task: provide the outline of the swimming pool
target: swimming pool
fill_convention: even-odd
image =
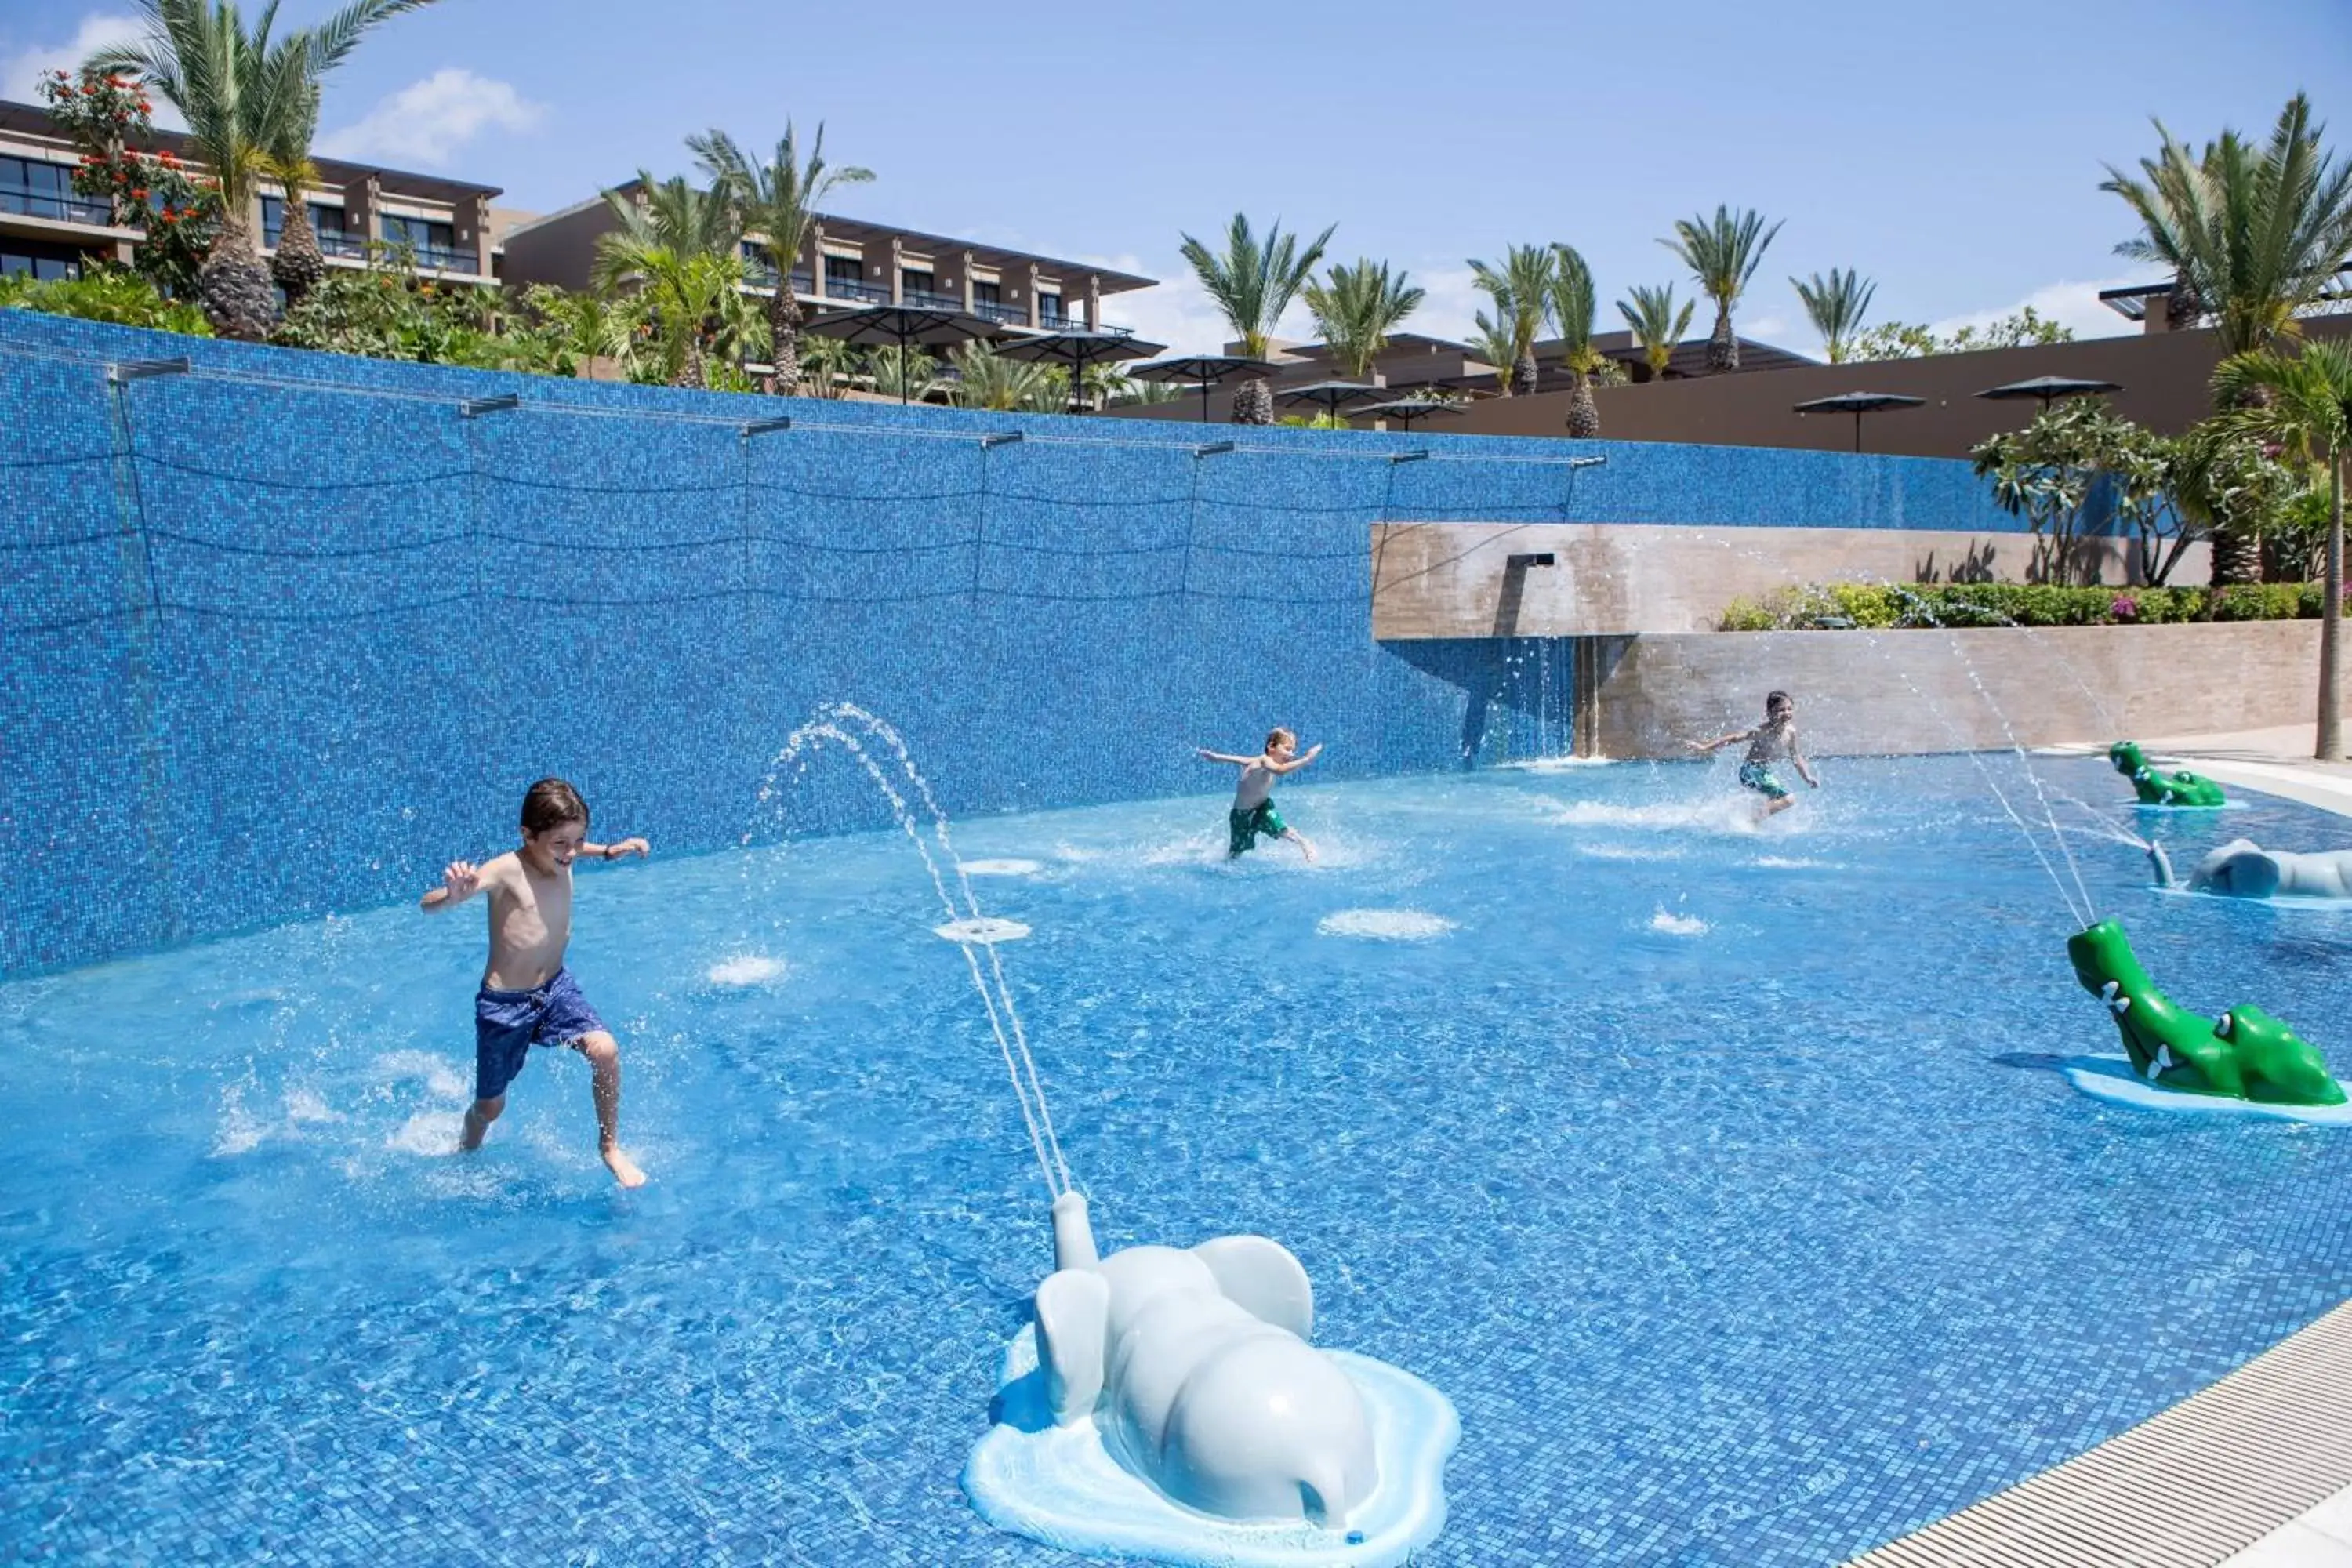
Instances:
[[[1034,929],[1003,951],[1068,1155],[1107,1247],[1259,1229],[1297,1251],[1317,1283],[1319,1340],[1412,1370],[1452,1397],[1465,1427],[1431,1563],[1825,1563],[1884,1540],[2073,1454],[2195,1390],[2352,1293],[2352,1139],[2320,1128],[2127,1111],[2069,1089],[2053,1058],[2116,1047],[2066,969],[2064,906],[1966,758],[1827,763],[1827,788],[1759,833],[1727,787],[1731,765],[1572,767],[1285,789],[1285,813],[1326,852],[1307,874],[1279,847],[1222,865],[1222,798],[981,818],[957,829],[988,909]],[[988,1031],[913,852],[895,832],[583,871],[572,964],[625,1046],[625,1133],[654,1183],[622,1195],[595,1163],[584,1063],[539,1052],[481,1157],[446,1154],[467,1089],[480,919],[380,910],[0,986],[0,1092],[11,1131],[0,1311],[0,1557],[309,1562],[1045,1563],[1070,1559],[986,1528],[957,1487],[1003,1349],[1049,1259],[1042,1184]],[[2128,847],[2074,841],[2101,911],[2123,918],[2158,983],[2198,1011],[2259,1001],[2347,1067],[2352,915],[2156,894]],[[2165,819],[2175,858],[2220,836],[2322,847],[2340,823],[2253,796],[2242,809]],[[2123,810],[2104,761],[2039,763],[2053,787]]]

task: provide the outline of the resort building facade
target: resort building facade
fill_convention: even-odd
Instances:
[[[796,297],[815,309],[894,304],[960,310],[1007,326],[1042,331],[1123,331],[1104,317],[1106,297],[1151,287],[1157,280],[1096,266],[888,225],[819,214],[791,281]],[[500,279],[513,286],[544,282],[576,290],[588,288],[599,237],[619,226],[602,195],[542,217],[519,223],[505,233]],[[757,235],[741,242],[756,289],[772,291],[776,277]],[[634,199],[643,200],[637,181],[614,188]]]
[[[370,246],[406,247],[420,274],[451,281],[488,283],[497,275],[498,187],[447,177],[395,171],[330,158],[314,158],[319,182],[304,193],[308,214],[328,266],[363,267]],[[145,237],[142,229],[115,226],[106,205],[76,195],[71,181],[81,153],[41,107],[0,100],[0,273],[28,273],[43,279],[78,276],[89,262],[128,263]],[[282,229],[286,202],[281,186],[265,181],[248,222],[268,256]],[[155,147],[184,159],[194,173],[205,172],[184,135],[158,129]]]

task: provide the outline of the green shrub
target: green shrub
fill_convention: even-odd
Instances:
[[[210,336],[213,331],[198,306],[163,296],[148,279],[128,269],[110,266],[90,268],[82,278],[37,281],[21,273],[0,279],[0,309],[13,308],[116,324],[155,329],[191,335]]]
[[[2267,584],[2224,588],[2122,586],[2075,587],[2039,584],[1981,583],[1934,584],[1811,584],[1772,591],[1759,599],[1735,599],[1717,624],[1726,631],[1855,628],[1875,629],[2179,624],[2205,620],[2236,621],[2317,617],[2321,611],[2318,584]]]

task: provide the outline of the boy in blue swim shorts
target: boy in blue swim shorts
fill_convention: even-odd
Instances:
[[[1811,787],[1819,788],[1819,782],[1799,748],[1793,723],[1794,701],[1786,691],[1775,690],[1767,695],[1765,721],[1757,728],[1689,744],[1692,750],[1706,754],[1725,746],[1746,741],[1749,748],[1738,774],[1740,784],[1763,795],[1766,802],[1759,818],[1768,817],[1796,804],[1790,791],[1776,776],[1771,764],[1784,757]]]
[[[1265,752],[1256,757],[1223,754],[1202,749],[1197,753],[1203,759],[1243,768],[1229,816],[1229,859],[1251,850],[1259,837],[1293,841],[1300,847],[1306,862],[1313,862],[1317,855],[1309,840],[1284,823],[1270,801],[1271,791],[1277,778],[1308,765],[1323,748],[1320,743],[1297,755],[1295,733],[1285,728],[1276,728],[1268,734]]]
[[[620,1068],[616,1042],[562,963],[571,924],[573,860],[583,857],[606,860],[650,853],[646,839],[634,837],[602,846],[586,840],[590,810],[572,786],[559,778],[546,778],[530,786],[520,811],[521,846],[478,866],[460,859],[445,868],[443,883],[424,895],[420,907],[430,912],[452,907],[482,891],[488,895],[489,952],[477,1002],[477,1076],[475,1100],[466,1115],[459,1148],[477,1149],[503,1110],[506,1092],[535,1046],[569,1046],[590,1061],[602,1159],[623,1187],[641,1186],[646,1177],[617,1143]]]

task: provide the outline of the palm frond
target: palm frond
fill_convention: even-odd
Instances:
[[[1427,292],[1401,271],[1392,275],[1387,264],[1362,258],[1353,264],[1336,264],[1328,270],[1325,283],[1307,282],[1301,291],[1324,342],[1341,368],[1358,380],[1370,376],[1376,357],[1387,345],[1389,334],[1421,305]]]
[[[1727,310],[1744,290],[1782,223],[1775,222],[1767,227],[1761,216],[1751,208],[1736,212],[1721,204],[1711,219],[1703,214],[1675,223],[1675,238],[1660,240],[1689,268],[1704,294],[1715,300],[1720,310]]]
[[[1253,231],[1245,214],[1236,213],[1228,226],[1223,252],[1215,252],[1188,233],[1181,236],[1181,252],[1204,289],[1226,319],[1246,356],[1263,357],[1276,324],[1307,282],[1336,228],[1335,224],[1301,249],[1295,234],[1285,234],[1277,219],[1261,239]]]
[[[1863,278],[1857,271],[1832,268],[1826,277],[1817,272],[1807,280],[1790,279],[1814,328],[1823,340],[1829,363],[1843,363],[1854,336],[1858,333],[1874,293],[1874,282]]]

